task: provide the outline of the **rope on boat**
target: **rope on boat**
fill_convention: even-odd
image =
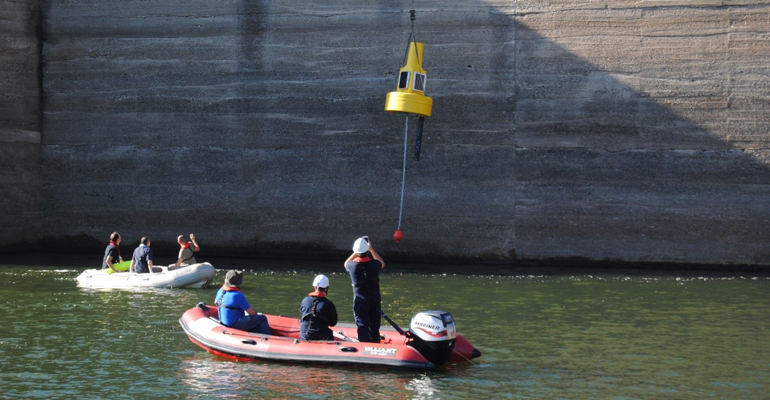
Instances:
[[[452,352],[458,355],[467,361],[474,365],[476,365],[472,360],[466,357],[459,352],[453,349],[452,348]]]

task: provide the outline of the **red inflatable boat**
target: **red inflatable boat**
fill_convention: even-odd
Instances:
[[[201,303],[185,312],[179,321],[183,329],[193,343],[216,355],[240,361],[264,360],[307,364],[382,367],[398,369],[432,369],[447,362],[459,362],[468,361],[482,355],[473,345],[455,331],[455,324],[451,314],[441,311],[428,311],[417,314],[412,320],[409,331],[397,330],[386,327],[381,328],[382,339],[380,343],[364,343],[355,341],[356,325],[342,323],[333,328],[336,339],[332,341],[305,341],[299,339],[299,321],[295,318],[267,315],[272,335],[267,335],[237,330],[223,326],[218,320],[218,308]]]

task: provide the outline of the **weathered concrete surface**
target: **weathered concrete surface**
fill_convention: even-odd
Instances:
[[[681,262],[768,263],[768,224],[769,220],[767,146],[770,43],[767,4],[700,2],[620,2],[583,4],[577,9],[566,3],[541,11],[542,2],[517,3],[519,28],[517,36],[518,119],[516,125],[517,171],[516,190],[516,229],[518,254],[523,257],[584,256],[594,259],[599,258]]]
[[[0,246],[20,250],[29,250],[38,247],[41,233],[42,217],[40,205],[41,182],[40,176],[41,149],[40,145],[41,121],[39,65],[40,54],[38,32],[40,17],[40,6],[38,1],[10,1],[0,0],[0,194]]]
[[[770,265],[770,165],[767,146],[770,123],[770,5],[765,1],[421,1],[417,6],[416,38],[424,42],[429,95],[434,98],[434,116],[427,121],[421,161],[409,163],[403,225],[405,241],[395,245],[390,237],[397,224],[403,143],[403,117],[383,113],[385,93],[394,89],[409,29],[408,3],[377,1],[296,2],[218,1],[51,1],[44,3],[43,205],[44,234],[54,238],[80,237],[82,250],[100,249],[110,231],[120,230],[131,248],[143,234],[162,244],[182,232],[195,231],[207,251],[265,256],[343,257],[357,235],[369,234],[387,258],[512,262],[547,259]]]

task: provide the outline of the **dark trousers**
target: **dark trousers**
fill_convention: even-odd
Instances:
[[[271,334],[270,328],[268,322],[267,317],[258,314],[256,315],[246,315],[238,319],[231,327],[235,329],[251,332],[266,334]]]
[[[355,321],[357,326],[358,340],[362,342],[369,342],[380,343],[380,334],[379,330],[381,325],[381,320],[379,310],[380,304],[368,297],[356,295],[354,298],[353,308]]]

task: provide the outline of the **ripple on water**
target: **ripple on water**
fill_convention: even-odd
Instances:
[[[102,291],[78,289],[74,281],[79,269],[39,271],[28,268],[0,268],[0,300],[6,304],[6,319],[13,323],[0,325],[0,379],[5,396],[76,398],[335,398],[454,399],[477,398],[732,398],[765,399],[770,381],[770,345],[766,339],[770,326],[770,282],[767,277],[748,276],[720,277],[708,274],[645,276],[632,274],[484,275],[383,273],[383,309],[404,327],[415,313],[432,307],[452,312],[460,332],[483,352],[482,358],[430,372],[327,368],[266,363],[245,363],[219,359],[191,344],[177,322],[180,315],[199,301],[212,302],[217,287],[195,290]],[[307,295],[314,271],[249,270],[242,289],[257,310],[296,316],[299,299]],[[341,321],[351,321],[352,293],[348,276],[341,271],[328,273],[332,281],[331,299],[336,303]],[[216,277],[220,283],[225,271],[219,270]]]

